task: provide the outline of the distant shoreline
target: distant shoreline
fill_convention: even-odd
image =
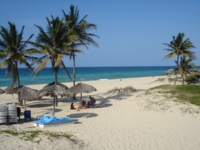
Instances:
[[[137,77],[145,77],[158,76],[163,75],[163,73],[169,69],[173,68],[173,66],[151,66],[134,67],[130,66],[126,67],[118,67],[114,66],[116,67],[76,67],[76,80],[77,82],[84,81],[90,81],[102,79],[109,79],[107,80],[114,79],[134,78]],[[21,85],[29,85],[42,84],[46,84],[54,81],[54,74],[51,68],[44,68],[37,76],[32,83],[33,76],[31,72],[24,68],[19,68],[20,79]],[[12,79],[10,78],[4,78],[5,76],[5,69],[1,69],[0,72],[0,86],[7,86],[11,84]],[[65,71],[61,68],[59,71],[58,76],[58,82],[71,82]],[[69,73],[71,77],[72,79],[73,77],[73,68],[68,68]]]
[[[118,81],[129,80],[133,80],[137,79],[139,80],[144,79],[148,79],[153,78],[151,79],[156,78],[167,78],[167,76],[165,75],[161,76],[153,76],[155,77],[151,76],[145,77],[140,77],[126,78],[109,79],[102,79],[96,80],[82,81],[76,81],[76,83],[82,82],[83,83],[87,83],[100,82],[104,82],[111,81],[109,82]],[[37,87],[44,86],[47,84],[45,83],[41,83],[37,84],[26,84],[26,86],[30,86]],[[59,83],[66,84],[73,84],[73,81],[69,82],[61,82]],[[1,88],[5,88],[8,86],[0,86]]]

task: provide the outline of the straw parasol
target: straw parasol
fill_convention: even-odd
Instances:
[[[61,97],[66,96],[67,96],[66,90],[69,88],[63,84],[62,84],[58,82],[57,83],[55,86],[55,82],[51,82],[53,83],[49,83],[48,85],[44,86],[42,90],[38,91],[38,94],[41,96],[49,96],[54,97],[54,95],[58,95],[56,96],[60,95]]]
[[[39,90],[28,88],[30,87],[24,86],[19,89],[18,90],[20,97],[21,102],[23,99],[25,101],[24,104],[25,109],[26,111],[26,100],[30,101],[31,100],[36,100],[41,98],[41,97],[37,95],[38,91]]]
[[[90,93],[94,91],[96,91],[98,90],[94,87],[90,85],[83,83],[79,83],[74,86],[68,89],[67,92],[72,94],[76,94],[81,93],[81,101],[82,99],[82,93]]]
[[[59,96],[62,96],[60,97],[67,96],[67,92],[65,91],[69,88],[63,84],[62,84],[58,82],[57,83],[56,85],[55,82],[51,82],[53,83],[49,83],[48,85],[44,86],[42,90],[38,91],[38,96],[49,96],[54,97],[53,106],[53,116],[55,112],[55,103],[57,103],[57,96],[61,95]]]
[[[168,75],[169,76],[174,74],[174,69],[169,69],[163,73],[165,74],[163,75]]]
[[[12,84],[6,88],[5,91],[8,94],[18,94],[19,96],[19,101],[23,102],[21,101],[24,100],[25,109],[26,111],[26,100],[31,101],[29,100],[34,100],[41,99],[42,96],[40,96],[36,93],[38,93],[38,90],[29,88],[29,87],[22,85],[21,85],[17,87],[16,87]]]
[[[8,86],[4,91],[8,94],[14,94],[12,90],[15,88],[14,84],[12,84]]]
[[[2,94],[6,92],[4,90],[0,88],[0,94]]]

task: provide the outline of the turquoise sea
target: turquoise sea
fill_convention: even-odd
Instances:
[[[148,77],[153,75],[156,76],[161,76],[166,70],[176,68],[173,66],[152,66],[144,67],[146,66],[139,67],[133,66],[135,67],[77,67],[76,70],[76,81],[81,81],[81,77],[82,78],[86,81],[92,80],[107,79],[120,79],[127,78],[144,77]],[[25,68],[21,68],[19,69],[21,85],[42,84],[46,84],[54,81],[54,74],[51,68],[46,68],[41,71],[34,80],[35,81],[32,81],[33,77],[30,71]],[[9,75],[6,79],[5,76],[5,69],[0,69],[0,87],[4,87],[10,85],[11,83],[11,79]],[[58,81],[61,82],[70,82],[70,81],[63,69],[60,69],[59,72],[58,77]],[[73,70],[72,68],[68,68],[68,69],[70,73],[71,77],[73,77]]]

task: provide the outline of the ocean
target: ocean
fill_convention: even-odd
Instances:
[[[142,66],[138,67],[134,66],[135,67],[76,67],[76,81],[81,81],[81,79],[84,79],[84,81],[96,80],[105,79],[118,79],[129,78],[142,77],[159,76],[163,75],[163,73],[169,69],[173,69],[176,67],[174,66],[147,66],[149,67]],[[54,74],[51,68],[44,68],[36,77],[32,82],[33,77],[32,73],[28,70],[25,68],[19,68],[20,79],[21,85],[45,84],[55,81],[54,80]],[[6,79],[5,76],[5,69],[0,69],[0,87],[5,87],[11,84],[11,79],[9,75]],[[61,68],[59,71],[58,78],[58,82],[71,82],[70,80],[63,69]],[[73,78],[73,68],[68,68],[69,73],[70,71],[71,78]]]

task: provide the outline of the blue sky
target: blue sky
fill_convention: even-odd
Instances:
[[[185,32],[185,39],[189,38],[197,48],[191,50],[196,53],[197,59],[193,62],[197,65],[200,65],[200,0],[144,0],[109,0],[105,1],[101,0],[97,1],[87,0],[39,0],[32,1],[22,0],[18,1],[10,0],[0,0],[0,26],[8,27],[8,21],[14,23],[19,31],[23,25],[25,26],[24,35],[24,39],[27,39],[29,35],[34,34],[33,42],[39,30],[33,25],[35,24],[40,26],[45,29],[46,25],[46,17],[56,16],[63,17],[62,9],[68,14],[70,5],[78,6],[81,19],[84,15],[88,15],[87,22],[97,24],[97,30],[91,30],[91,32],[99,36],[101,38],[94,38],[99,45],[98,48],[91,45],[88,50],[83,47],[79,49],[84,50],[84,54],[78,54],[76,58],[76,66],[80,67],[97,66],[166,66],[175,65],[174,60],[176,59],[161,60],[169,53],[163,49],[167,47],[162,43],[170,43],[173,35],[177,36],[179,32]],[[65,57],[65,64],[70,67],[72,66],[72,61]]]

